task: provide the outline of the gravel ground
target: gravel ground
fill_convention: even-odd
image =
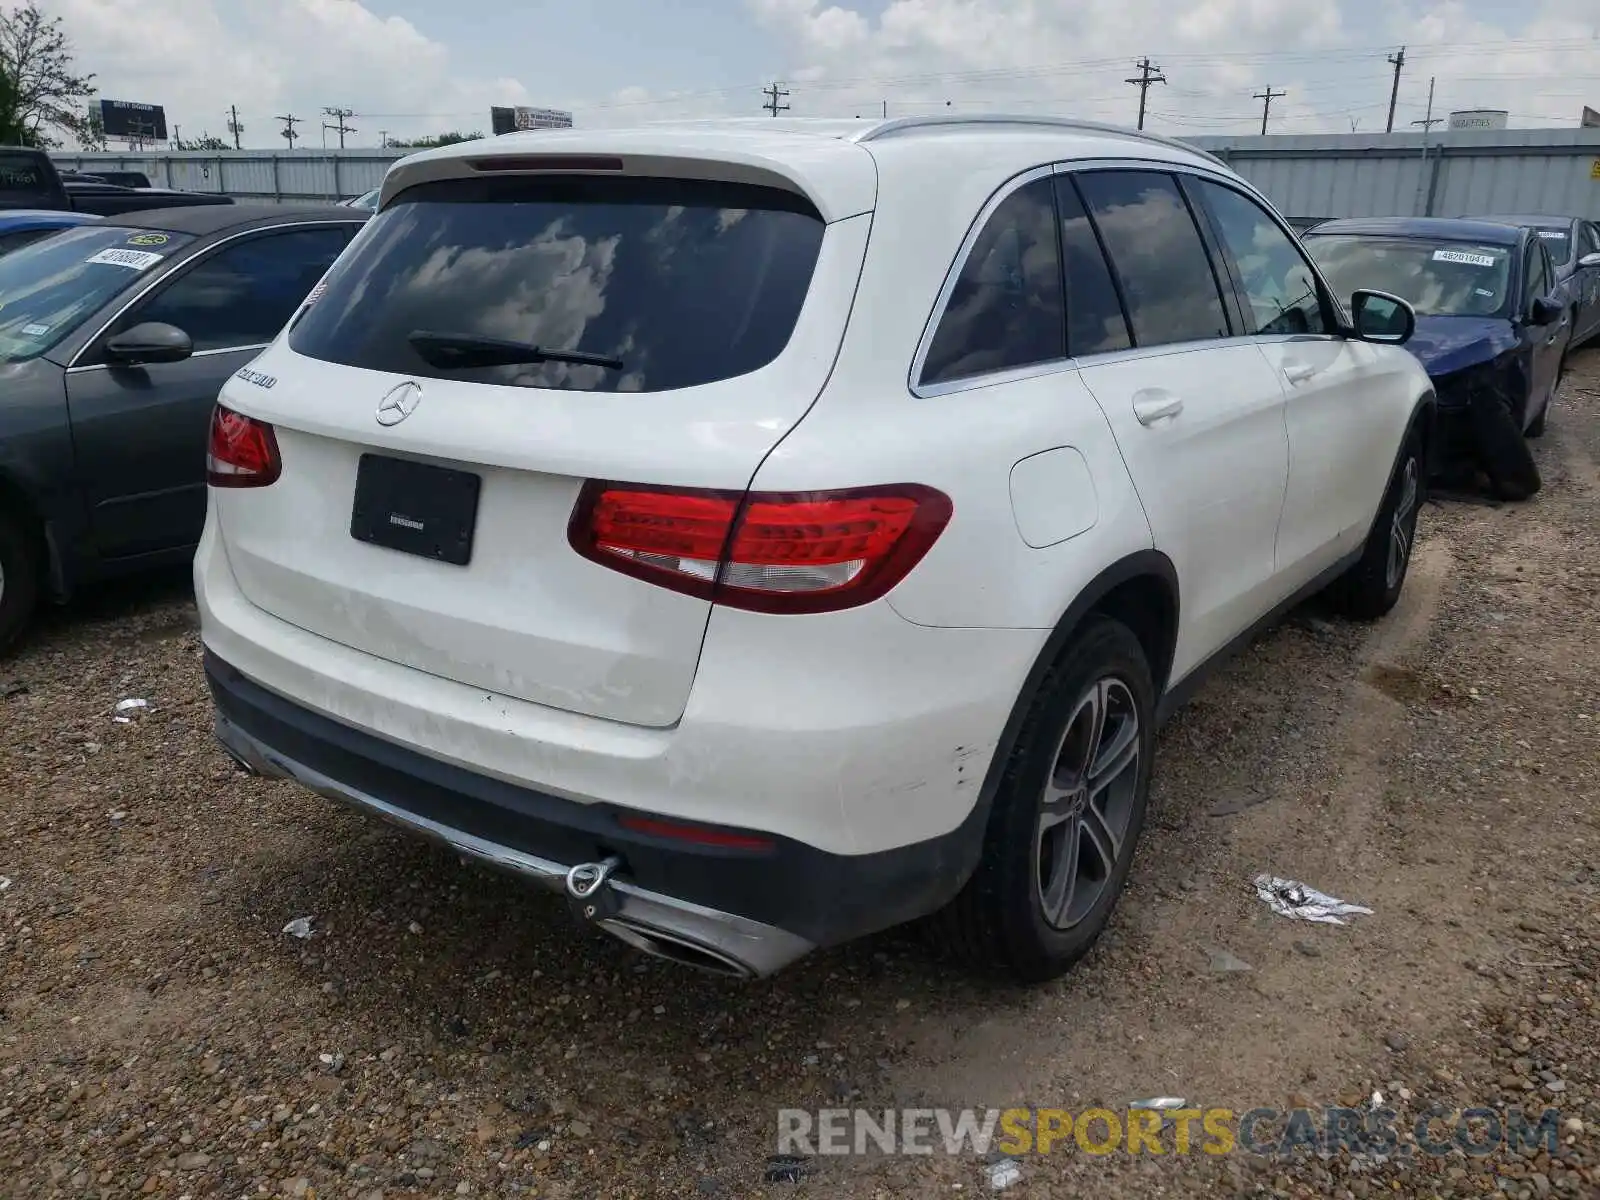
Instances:
[[[0,1198],[229,1196],[877,1197],[991,1192],[996,1164],[975,1156],[819,1158],[801,1165],[799,1182],[766,1179],[779,1106],[1111,1106],[1159,1093],[1236,1110],[1363,1103],[1379,1090],[1405,1130],[1429,1107],[1560,1109],[1557,1153],[1093,1156],[1074,1151],[1022,1158],[1006,1196],[1600,1196],[1600,826],[1596,812],[1600,642],[1592,633],[1600,574],[1600,350],[1578,357],[1538,452],[1547,487],[1526,506],[1432,505],[1401,608],[1370,629],[1306,609],[1260,640],[1163,733],[1151,822],[1129,892],[1104,942],[1068,980],[1029,992],[975,984],[904,932],[810,958],[774,980],[744,985],[687,974],[576,930],[558,903],[287,786],[242,776],[212,744],[193,611],[180,576],[105,591],[49,618],[0,674]],[[1376,910],[1343,928],[1291,922],[1268,912],[1248,884],[1260,870],[1300,879]],[[112,710],[130,696],[150,703],[124,725]],[[315,918],[309,941],[279,932],[301,916]]]

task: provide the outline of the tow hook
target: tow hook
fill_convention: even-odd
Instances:
[[[580,920],[592,922],[615,916],[621,909],[620,895],[610,884],[611,877],[622,865],[621,857],[611,856],[601,861],[575,865],[566,874],[565,887],[571,907]]]

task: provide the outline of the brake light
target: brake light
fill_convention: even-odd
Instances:
[[[856,606],[884,595],[920,561],[945,527],[953,511],[949,498],[932,488],[910,484],[814,493],[739,493],[686,489],[656,489],[590,480],[580,496],[569,527],[569,540],[576,550],[592,561],[654,583],[728,606],[777,613],[821,612]]]
[[[219,404],[214,409],[210,432],[207,459],[207,482],[214,487],[249,488],[271,485],[281,475],[281,461],[274,431],[271,425],[236,412]]]

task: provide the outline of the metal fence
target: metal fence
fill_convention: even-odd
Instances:
[[[1288,215],[1310,217],[1389,215],[1479,215],[1500,212],[1538,212],[1600,217],[1600,128],[1462,131],[1433,134],[1274,135],[1242,138],[1196,137],[1187,140],[1221,158],[1264,191]],[[238,198],[287,202],[322,202],[353,197],[379,185],[388,166],[406,153],[398,150],[345,150],[106,153],[58,153],[57,164],[87,171],[118,168],[144,170],[157,186],[228,193]]]
[[[126,153],[60,152],[51,155],[58,166],[92,174],[97,170],[135,170],[144,172],[154,186],[192,191],[225,193],[237,199],[284,203],[322,203],[352,198],[380,185],[389,166],[408,152],[400,150],[352,149],[341,151],[203,151]]]
[[[1401,215],[1455,216],[1544,213],[1600,218],[1600,128],[1460,131],[1439,134],[1303,135],[1232,138],[1198,137],[1186,140],[1222,159],[1266,194],[1286,215],[1310,217]]]

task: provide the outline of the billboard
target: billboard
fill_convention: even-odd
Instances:
[[[1458,110],[1449,114],[1447,128],[1451,130],[1503,130],[1507,128],[1509,113],[1504,110],[1474,109],[1476,110]]]
[[[138,139],[164,141],[169,139],[164,108],[156,105],[102,99],[97,102],[104,135],[109,138]]]
[[[573,114],[569,111],[527,107],[492,107],[491,112],[491,132],[497,135],[519,131],[541,129],[561,129],[573,127]]]

